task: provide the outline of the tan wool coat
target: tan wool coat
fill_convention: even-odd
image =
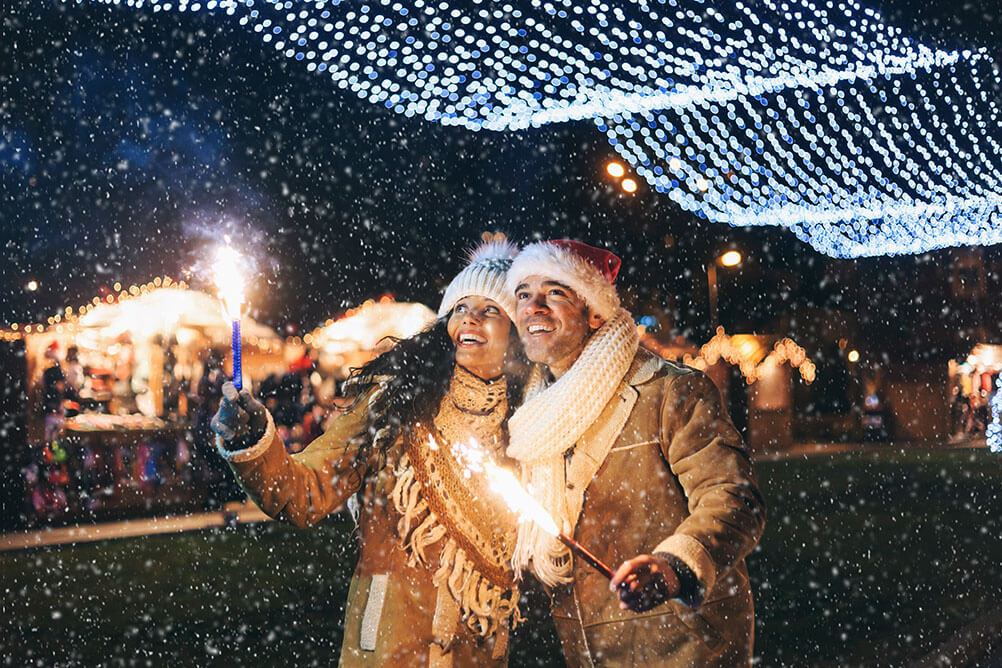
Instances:
[[[393,480],[394,461],[402,452],[399,442],[378,474],[362,481],[363,467],[353,462],[356,451],[348,442],[366,427],[367,400],[358,402],[354,408],[336,418],[325,433],[300,453],[288,455],[269,415],[267,432],[258,444],[245,450],[224,454],[241,485],[267,515],[304,528],[343,508],[352,494],[361,493],[359,524],[359,556],[349,591],[340,666],[346,668],[369,666],[428,666],[435,639],[432,629],[437,590],[432,580],[440,546],[429,546],[429,566],[409,566],[406,551],[400,547],[396,525],[400,517],[390,502]],[[460,623],[451,651],[454,666],[506,666],[506,658],[495,660],[491,658],[495,638],[481,639]]]
[[[751,660],[754,612],[745,558],[762,535],[766,511],[742,440],[721,404],[720,393],[704,373],[666,362],[641,349],[620,387],[599,418],[576,445],[566,464],[569,495],[583,495],[583,507],[573,537],[614,569],[624,561],[641,554],[670,553],[688,565],[702,587],[702,601],[693,609],[676,600],[644,613],[622,611],[604,576],[575,559],[572,583],[550,591],[555,624],[570,666],[746,666]],[[589,454],[602,451],[603,425],[619,423],[626,414],[625,424],[602,462]]]

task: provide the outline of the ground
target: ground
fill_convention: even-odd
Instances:
[[[885,450],[811,455],[759,463],[757,469],[770,511],[766,535],[748,560],[757,608],[756,655],[760,666],[901,665],[928,655],[964,626],[994,613],[1002,585],[1002,469],[999,457],[983,449],[901,450],[889,447]],[[0,553],[4,592],[0,614],[0,649],[10,665],[39,664],[186,665],[331,665],[339,651],[344,599],[354,558],[351,521],[337,516],[308,531],[270,523],[188,533],[125,539],[91,544]],[[515,635],[511,666],[559,665],[559,649],[544,614],[537,615]]]

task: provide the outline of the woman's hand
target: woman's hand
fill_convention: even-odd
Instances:
[[[224,448],[228,450],[242,450],[253,446],[264,436],[268,424],[267,411],[263,404],[256,400],[248,390],[244,389],[238,393],[232,382],[225,382],[222,388],[223,396],[218,410],[211,422],[211,429],[222,438]]]

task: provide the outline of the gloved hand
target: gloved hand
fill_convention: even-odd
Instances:
[[[640,555],[623,563],[617,570],[610,582],[610,590],[617,591],[620,599],[620,608],[638,612],[645,612],[679,595],[680,583],[677,575],[665,559],[652,555]]]
[[[218,410],[211,422],[211,429],[222,438],[224,448],[235,451],[250,448],[262,439],[267,429],[267,411],[263,404],[256,400],[246,388],[238,393],[232,382],[225,382],[222,388],[223,396]]]

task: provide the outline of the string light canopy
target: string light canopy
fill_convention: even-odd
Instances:
[[[1002,242],[999,208],[1002,201],[996,104],[984,86],[988,76],[995,76],[988,60],[971,60],[912,71],[909,75],[883,74],[868,80],[847,80],[825,88],[790,88],[737,102],[697,104],[683,110],[664,110],[598,121],[617,150],[655,188],[683,207],[710,220],[738,226],[782,225],[823,253],[840,258],[923,252],[937,248]]]
[[[987,445],[992,452],[998,453],[1002,452],[1002,374],[1000,374],[996,383],[996,390],[990,405],[991,415],[991,421],[986,431],[986,437]]]
[[[931,49],[883,22],[878,13],[853,1],[763,0],[708,4],[701,0],[667,0],[611,4],[600,0],[535,0],[526,3],[381,0],[363,3],[322,0],[94,0],[160,11],[223,11],[260,36],[264,43],[363,99],[407,116],[475,130],[513,130],[565,121],[592,120],[639,176],[685,209],[716,222],[739,226],[776,225],[785,227],[823,253],[842,258],[920,252],[939,247],[1002,242],[997,108],[984,83],[995,71],[983,52]]]

